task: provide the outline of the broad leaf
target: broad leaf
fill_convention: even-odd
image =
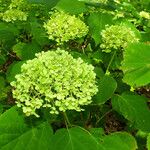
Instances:
[[[150,150],[150,133],[147,138],[147,149]]]
[[[48,124],[49,123],[43,123],[36,127],[34,127],[28,128],[26,124],[24,122],[23,116],[20,115],[15,106],[0,116],[0,149],[3,150],[26,150],[34,150],[34,149],[38,150],[45,149],[43,150],[48,150],[51,146],[50,141],[51,143],[50,139],[52,135],[52,130]]]
[[[124,81],[125,82],[131,86],[136,87],[142,86],[146,85],[150,83],[150,45],[147,45],[142,43],[138,43],[136,44],[132,44],[127,48],[126,49],[124,55],[124,59],[122,63],[122,68],[125,74],[123,79]]]
[[[105,135],[103,129],[101,128],[94,128],[90,129],[91,134],[99,141],[101,146],[103,146],[105,150],[136,150],[137,148],[137,144],[135,138],[133,136],[126,132],[117,132],[107,135]]]
[[[40,46],[41,44],[41,46],[50,44],[50,40],[49,40],[47,35],[46,34],[45,30],[40,23],[37,22],[39,21],[33,18],[31,20],[30,26],[31,24],[31,28],[32,40],[36,41]]]
[[[16,27],[12,24],[2,23],[1,21],[0,26],[0,42],[2,45],[1,49],[2,48],[5,48],[6,51],[6,49],[9,50],[12,45],[16,42],[15,39],[15,38],[19,33],[19,32]]]
[[[15,60],[8,68],[6,74],[6,78],[8,82],[11,82],[15,80],[15,76],[21,72],[21,67],[24,62],[25,64],[25,61],[19,61],[15,62]]]
[[[86,11],[86,8],[84,2],[81,2],[77,0],[61,0],[57,3],[56,7],[57,9],[62,10],[69,13],[74,14],[78,14],[82,13]]]
[[[105,135],[103,139],[101,139],[101,142],[103,146],[104,146],[106,150],[136,150],[137,148],[137,144],[135,139],[129,134],[125,132],[117,132],[106,136]]]
[[[117,95],[113,97],[112,102],[113,109],[114,109],[124,116],[124,117],[132,123],[136,128],[146,132],[150,132],[150,111],[147,105],[147,99],[145,97],[137,95],[129,94],[125,94],[125,93],[121,95]]]
[[[103,76],[103,77],[99,79],[98,84],[98,90],[99,90],[98,92],[94,97],[95,102],[101,104],[105,103],[108,99],[110,99],[117,87],[117,84],[115,80],[111,77],[107,75]]]
[[[101,41],[101,36],[100,34],[103,29],[105,29],[105,25],[108,25],[106,24],[111,25],[112,23],[112,16],[110,14],[98,13],[94,13],[90,14],[90,15],[88,19],[88,23],[90,30],[90,32],[92,36],[95,41],[96,44],[99,44]]]
[[[80,128],[75,127],[77,128],[65,129],[61,129],[57,131],[52,140],[53,146],[53,150],[103,150],[102,146],[99,145],[99,143],[92,135],[88,133],[89,132],[84,130]]]
[[[35,43],[28,43],[30,44],[22,43],[17,43],[17,44],[13,46],[13,52],[15,52],[18,57],[22,60],[34,59],[33,58],[35,57],[35,53],[37,53],[41,51],[40,47]]]
[[[43,4],[49,8],[52,8],[53,7],[57,4],[59,0],[28,0],[28,2],[32,3]]]

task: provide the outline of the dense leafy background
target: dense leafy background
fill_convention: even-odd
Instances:
[[[88,0],[28,0],[28,5],[32,7],[28,11],[28,17],[27,21],[6,22],[0,18],[0,107],[0,149],[3,150],[59,150],[120,150],[141,150],[150,149],[150,18],[139,17],[142,10],[150,13],[150,0],[120,0],[120,2],[112,0],[106,3],[96,2]],[[89,26],[89,31],[88,35],[80,39],[73,40],[63,45],[63,49],[67,50],[76,58],[80,57],[86,62],[92,64],[95,68],[95,72],[97,76],[97,84],[99,91],[93,98],[93,103],[85,108],[85,111],[80,113],[73,111],[66,112],[71,123],[66,122],[66,118],[62,115],[50,115],[47,110],[41,110],[41,118],[30,117],[26,117],[19,108],[15,107],[15,101],[12,96],[12,88],[9,83],[15,80],[15,75],[19,73],[21,66],[26,60],[33,59],[38,52],[56,49],[58,47],[54,41],[49,40],[46,32],[42,24],[49,19],[49,12],[55,9],[59,9],[72,15],[80,16],[85,23]],[[123,49],[118,49],[116,53],[112,51],[106,54],[100,47],[102,40],[101,32],[106,26],[118,24],[122,23],[131,28],[140,39],[138,43],[129,44],[127,48]],[[6,9],[1,4],[5,3],[5,7],[10,1],[0,0],[0,14],[2,9]]]

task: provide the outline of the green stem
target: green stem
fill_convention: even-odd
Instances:
[[[116,54],[116,50],[115,50],[108,65],[106,71],[105,75],[106,73],[106,75],[109,74],[109,70],[110,66],[112,63]]]
[[[66,113],[67,112],[63,112],[63,114],[66,124],[67,129],[69,125],[70,128],[72,126]]]
[[[107,115],[111,112],[112,112],[112,109],[110,109],[110,110],[100,117],[97,121],[95,125],[97,126],[100,121]]]

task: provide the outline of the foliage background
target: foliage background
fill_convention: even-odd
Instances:
[[[3,12],[8,11],[8,5],[12,2],[9,0],[0,0],[0,89],[0,149],[3,150],[25,150],[32,150],[36,149],[51,150],[85,150],[114,150],[118,149],[125,150],[142,150],[146,149],[150,150],[150,70],[150,18],[140,16],[140,12],[144,11],[150,14],[150,0],[111,0],[106,3],[102,1],[78,0],[29,0],[16,8],[28,14],[27,21],[21,21],[20,20],[8,21],[3,19]],[[63,114],[57,115],[50,115],[48,110],[41,110],[41,117],[39,118],[25,116],[20,109],[16,107],[12,94],[12,88],[9,83],[15,80],[15,75],[19,73],[22,64],[28,60],[35,58],[35,53],[56,49],[58,46],[55,41],[49,40],[46,32],[43,26],[44,22],[49,19],[50,13],[55,9],[63,11],[72,15],[81,16],[82,20],[89,26],[89,33],[85,36],[79,39],[71,40],[60,47],[71,53],[74,58],[80,57],[86,62],[94,66],[97,79],[97,83],[99,91],[93,98],[93,103],[85,107],[85,112],[67,111],[67,116]],[[138,43],[129,44],[127,48],[123,49],[118,49],[115,53],[112,49],[109,53],[104,52],[100,46],[103,41],[100,33],[105,29],[106,25],[115,25],[122,23],[127,25],[137,36],[140,39]],[[11,20],[15,15],[10,15]]]

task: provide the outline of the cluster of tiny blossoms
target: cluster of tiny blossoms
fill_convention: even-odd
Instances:
[[[96,94],[98,90],[96,84],[95,78],[96,76],[93,70],[94,68],[93,66],[88,64],[84,62],[81,58],[75,59],[67,52],[63,50],[57,49],[59,50],[53,51],[43,52],[36,54],[36,58],[29,60],[24,64],[22,65],[21,70],[21,74],[16,75],[16,81],[11,82],[11,85],[14,87],[13,92],[13,96],[16,100],[17,106],[22,107],[23,111],[27,116],[34,115],[39,117],[36,111],[42,107],[46,107],[50,109],[50,114],[57,114],[61,111],[64,112],[67,110],[71,110],[82,111],[81,106],[90,104],[92,102],[91,97]]]
[[[11,0],[11,1],[6,11],[2,13],[1,14],[2,21],[3,20],[7,22],[13,22],[17,20],[22,21],[26,21],[27,19],[27,14],[28,13],[24,12],[24,10],[26,7],[26,1],[24,0]]]
[[[139,13],[140,17],[147,19],[150,19],[150,13],[148,12],[142,11]]]
[[[50,20],[47,21],[49,22],[44,23],[44,27],[47,31],[47,33],[49,37],[49,39],[54,40],[60,45],[61,44],[64,42],[68,42],[70,40],[77,39],[75,38],[80,38],[84,36],[88,33],[88,28],[85,23],[78,18],[74,15],[70,15],[61,11],[61,12],[56,11],[51,15]]]
[[[134,32],[133,30],[132,32],[132,29],[126,26],[122,25],[110,25],[112,26],[107,26],[106,29],[101,32],[102,40],[102,44],[99,46],[106,52],[111,52],[112,49],[116,50],[119,49],[126,48],[129,43],[131,43],[138,42],[139,40],[136,36]]]

